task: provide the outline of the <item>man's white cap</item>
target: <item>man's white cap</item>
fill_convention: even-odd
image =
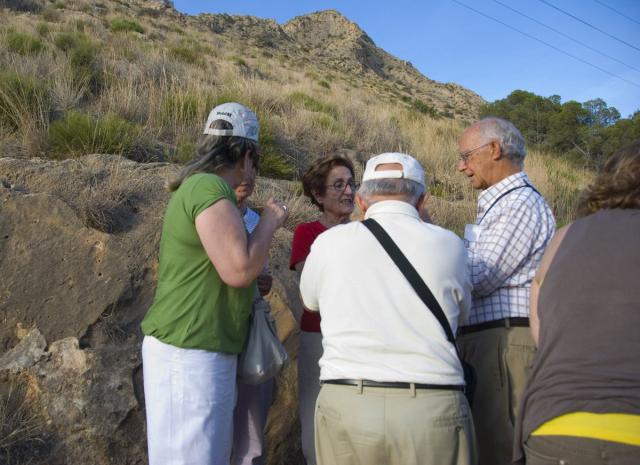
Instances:
[[[243,105],[238,103],[231,102],[222,104],[214,108],[209,114],[204,130],[204,134],[223,136],[236,136],[250,139],[257,142],[259,133],[259,124],[255,113]],[[216,120],[224,120],[232,125],[233,129],[216,129],[211,127]]]
[[[415,159],[409,155],[401,153],[383,153],[368,160],[363,176],[362,182],[378,179],[408,179],[416,182],[425,187],[425,173],[420,163]],[[383,164],[400,164],[403,168],[399,170],[380,170],[376,171],[376,167]]]

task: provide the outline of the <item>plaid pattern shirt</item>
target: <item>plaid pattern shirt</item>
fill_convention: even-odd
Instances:
[[[471,279],[473,287],[473,295],[472,307],[466,324],[471,325],[511,317],[529,317],[529,300],[531,283],[543,254],[555,230],[555,220],[552,212],[545,200],[532,186],[524,172],[519,172],[506,178],[482,192],[479,197],[476,223],[477,237],[473,242],[465,241],[468,251]]]

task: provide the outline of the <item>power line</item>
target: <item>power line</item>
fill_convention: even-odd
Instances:
[[[579,44],[588,49],[617,62],[635,71],[640,72],[640,69],[626,63],[616,58],[598,50],[595,48],[579,40],[572,37],[565,33],[527,15],[498,0],[492,0],[496,3],[548,29],[553,31],[558,34],[574,42]]]
[[[634,45],[627,42],[601,29],[586,21],[552,4],[545,0],[537,0],[540,2],[552,8],[557,10],[570,17],[594,29],[611,38],[632,48],[640,52],[640,49]]]
[[[623,17],[635,23],[640,25],[640,21],[630,17],[616,9],[608,5],[603,2],[598,0],[593,0],[597,3],[613,11]]]
[[[527,37],[543,44],[559,52],[585,64],[601,71],[613,77],[626,82],[639,88],[640,88],[640,84],[637,83],[617,75],[607,70],[585,60],[561,49],[530,34],[524,32],[502,21],[484,13],[457,0],[451,0],[451,1],[472,11],[482,16],[492,20]]]

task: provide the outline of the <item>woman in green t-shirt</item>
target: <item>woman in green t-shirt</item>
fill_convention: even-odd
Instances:
[[[256,279],[266,262],[270,243],[276,230],[283,224],[288,212],[284,204],[270,199],[265,205],[258,226],[249,237],[236,204],[234,190],[243,180],[255,177],[259,161],[258,122],[253,111],[237,103],[227,103],[214,108],[210,113],[194,159],[185,165],[181,172],[168,186],[172,194],[165,213],[160,248],[158,280],[154,301],[142,323],[145,336],[142,347],[149,458],[150,465],[167,464],[217,465],[228,464],[231,452],[233,411],[235,400],[237,354],[241,352],[248,330]]]

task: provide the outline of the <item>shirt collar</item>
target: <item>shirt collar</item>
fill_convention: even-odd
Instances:
[[[418,212],[415,207],[404,201],[392,200],[383,200],[375,203],[368,208],[365,214],[365,219],[391,213],[396,214],[401,214],[410,216],[419,219]]]
[[[526,174],[522,170],[505,178],[499,182],[493,185],[481,192],[478,198],[478,215],[482,214],[497,198],[505,192],[514,187],[523,186],[530,183]]]

